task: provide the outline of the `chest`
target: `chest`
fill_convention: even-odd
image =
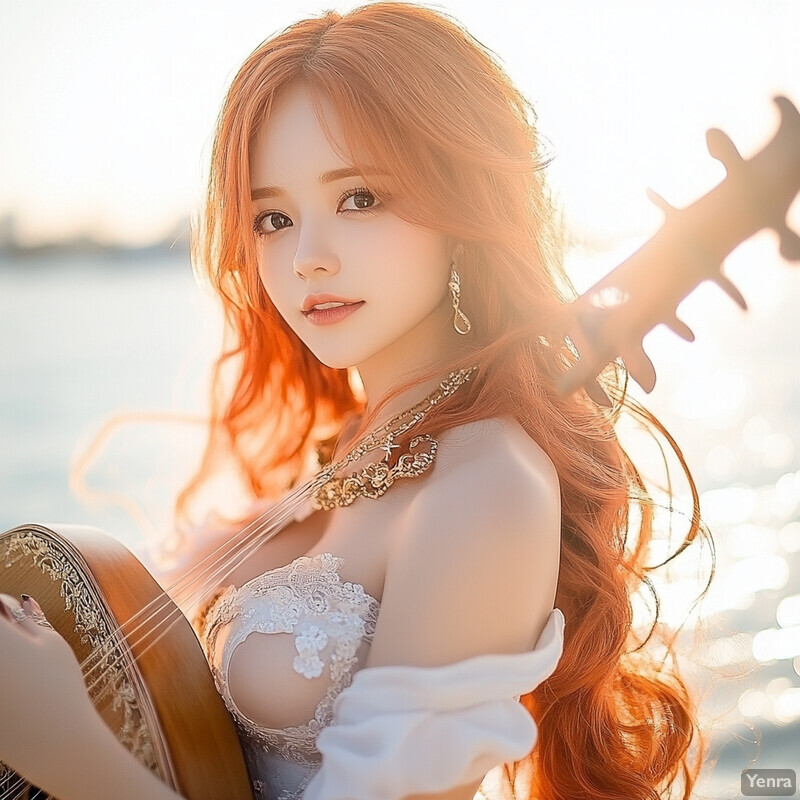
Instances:
[[[350,506],[319,512],[286,525],[280,533],[259,547],[226,579],[227,590],[213,602],[204,627],[204,642],[218,688],[244,734],[258,753],[302,754],[303,760],[314,759],[316,734],[330,721],[334,699],[350,681],[354,672],[364,666],[377,621],[387,566],[393,544],[402,531],[413,486],[401,485],[377,500],[361,498]]]
[[[340,576],[342,581],[361,585],[368,594],[380,601],[387,567],[393,545],[402,534],[409,505],[412,501],[415,486],[410,483],[395,486],[392,491],[378,499],[360,498],[352,505],[327,511],[316,511],[304,519],[291,521],[273,538],[252,550],[225,580],[225,585],[242,586],[258,576],[292,563],[302,556],[312,557],[328,552],[341,559]]]
[[[349,682],[354,671],[363,666],[377,619],[380,604],[361,585],[342,580],[340,570],[344,560],[327,552],[312,556],[301,556],[289,564],[261,574],[239,588],[231,586],[215,602],[208,615],[202,637],[219,690],[237,721],[250,735],[267,737],[263,744],[275,744],[273,736],[302,747],[310,756],[319,726],[330,722],[333,700]]]

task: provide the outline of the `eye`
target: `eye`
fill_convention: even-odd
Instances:
[[[374,194],[364,187],[360,187],[346,191],[340,196],[339,201],[340,206],[352,197],[355,208],[343,208],[344,211],[351,211],[355,210],[362,211],[368,211],[375,207],[377,200]]]
[[[292,225],[291,219],[286,215],[281,212],[273,211],[263,211],[254,218],[253,225],[253,230],[256,235],[263,238],[284,228]],[[274,227],[271,229],[265,227],[265,222]]]

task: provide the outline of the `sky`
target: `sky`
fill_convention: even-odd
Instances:
[[[0,218],[13,213],[18,237],[27,245],[83,234],[132,246],[168,235],[200,202],[215,120],[226,89],[241,62],[263,40],[297,20],[333,8],[344,13],[359,2],[216,0],[69,0],[0,0]],[[800,105],[799,3],[794,0],[630,0],[494,1],[454,0],[427,5],[456,17],[475,37],[492,50],[539,112],[540,128],[556,157],[549,175],[572,228],[592,240],[645,233],[659,223],[660,215],[644,198],[649,185],[678,205],[688,203],[715,185],[725,174],[704,148],[705,129],[717,125],[730,134],[746,157],[767,140],[779,119],[770,98],[780,92]]]

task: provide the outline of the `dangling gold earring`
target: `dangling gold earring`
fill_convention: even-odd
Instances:
[[[459,307],[460,303],[460,278],[453,264],[451,271],[451,277],[448,284],[451,295],[451,300],[454,310],[454,314],[453,325],[456,332],[462,335],[466,335],[471,330],[471,322]],[[459,326],[459,322],[463,323],[463,329]]]

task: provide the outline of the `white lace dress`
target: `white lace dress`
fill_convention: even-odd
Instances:
[[[202,639],[217,686],[236,723],[257,800],[336,800],[340,799],[392,800],[416,793],[440,791],[480,779],[497,764],[525,757],[536,741],[536,725],[517,700],[554,671],[562,651],[564,616],[555,608],[534,650],[518,655],[486,655],[443,667],[377,667],[363,670],[380,606],[360,585],[340,580],[341,559],[327,553],[300,557],[287,566],[272,570],[238,588],[230,587],[216,599],[205,615]],[[255,721],[245,716],[231,696],[227,675],[234,650],[252,634],[270,634],[273,649],[263,668],[265,693],[275,708],[274,719]],[[446,758],[442,757],[441,742],[447,742]]]

